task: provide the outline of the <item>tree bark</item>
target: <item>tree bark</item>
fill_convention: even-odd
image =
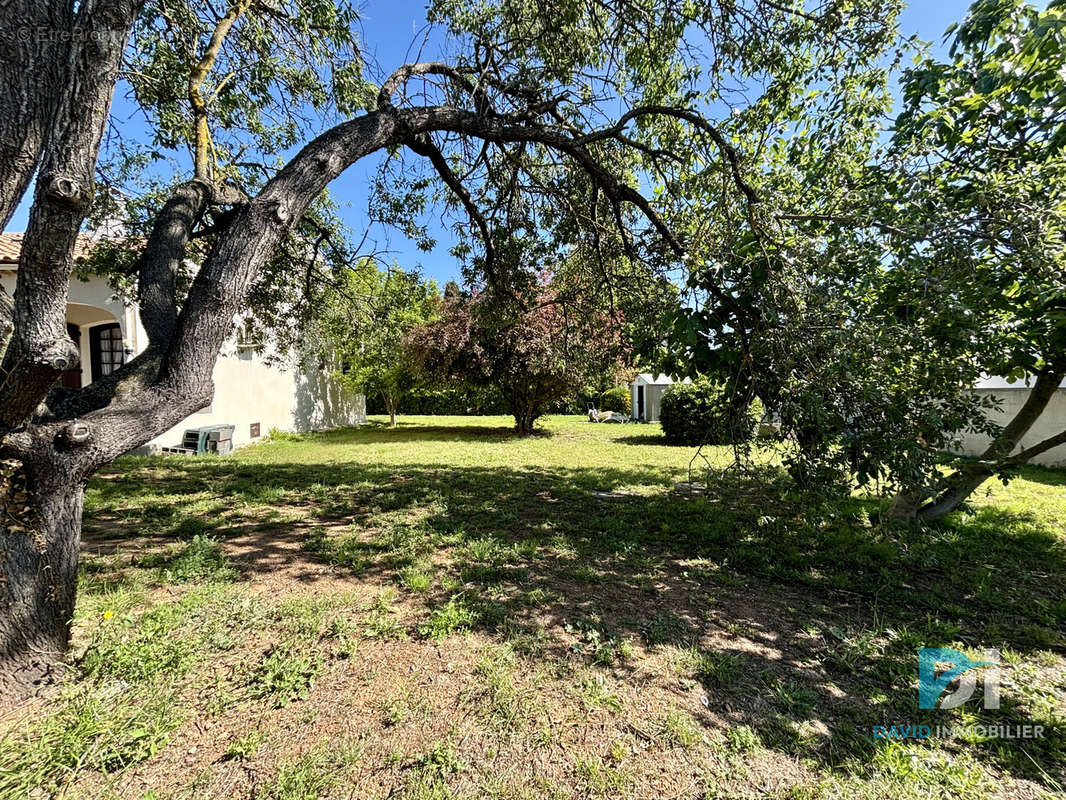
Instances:
[[[0,95],[0,174],[5,178],[0,183],[0,230],[5,229],[28,187],[40,160],[51,120],[54,114],[62,86],[63,61],[59,56],[61,49],[66,47],[60,34],[70,28],[73,17],[71,3],[46,0],[12,0],[0,4],[0,31],[4,32],[0,49],[0,83],[4,88]]]
[[[0,578],[0,699],[20,699],[32,694],[36,687],[51,680],[67,652],[75,599],[83,497],[83,483],[57,467],[32,466],[12,459],[0,462]]]
[[[387,412],[390,418],[390,428],[396,428],[396,412],[397,404],[395,398],[386,393],[383,393],[383,397]]]

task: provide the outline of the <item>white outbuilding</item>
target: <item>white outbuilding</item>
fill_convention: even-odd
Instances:
[[[667,388],[675,383],[674,379],[664,374],[640,373],[631,385],[632,415],[633,419],[646,422],[659,422],[661,398]],[[685,378],[683,383],[691,383],[690,379]]]

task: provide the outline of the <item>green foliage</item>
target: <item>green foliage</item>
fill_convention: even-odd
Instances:
[[[369,397],[380,398],[386,412],[395,415],[400,404],[416,385],[417,380],[404,344],[408,333],[415,327],[429,322],[435,314],[439,294],[435,283],[416,272],[407,272],[394,265],[381,271],[372,260],[364,260],[355,268],[347,271],[340,282],[332,289],[318,313],[320,339],[319,348],[324,358],[335,365],[334,377]]]
[[[667,388],[661,399],[660,420],[665,437],[670,444],[693,446],[704,444],[717,445],[746,443],[751,439],[759,410],[750,406],[746,409],[733,397],[729,389],[706,378],[700,378],[690,383],[676,383]]]
[[[107,774],[121,771],[150,757],[167,743],[170,732],[182,722],[182,711],[168,691],[137,692],[135,696],[118,693],[118,686],[106,690],[86,687],[68,687],[33,727],[0,738],[0,798],[30,797],[39,792],[53,793],[72,774],[88,770],[95,770]]]
[[[301,757],[284,761],[279,767],[277,777],[265,787],[264,800],[317,800],[339,784],[343,783],[348,772],[362,757],[363,745],[359,742],[342,739],[321,742]]]
[[[401,408],[403,413],[411,415],[424,415],[473,416],[502,414],[508,412],[507,403],[496,386],[461,385],[447,386],[425,385],[424,382],[415,384],[403,397]],[[380,394],[367,396],[367,413],[378,414],[388,413],[383,398]]]
[[[798,102],[811,101],[799,125],[781,109],[739,113],[737,135],[760,137],[759,125],[776,121],[754,180],[772,217],[749,217],[739,209],[716,205],[702,224],[705,255],[690,272],[689,286],[707,300],[680,311],[671,342],[677,366],[751,386],[780,424],[791,473],[808,484],[848,492],[855,481],[891,494],[904,490],[919,503],[940,495],[950,510],[963,498],[948,491],[967,466],[942,454],[956,451],[967,434],[998,435],[993,402],[971,391],[983,373],[1023,378],[1042,370],[1066,370],[1066,330],[1061,298],[1066,295],[1064,260],[1066,77],[1059,68],[1065,36],[1061,3],[1042,11],[1019,0],[980,0],[957,27],[947,61],[919,57],[901,77],[904,103],[890,140],[882,139],[880,118],[890,110],[886,80],[905,52],[898,49],[881,62],[854,63],[863,79],[838,85],[837,105],[823,105],[810,85]],[[1005,466],[992,457],[985,475]]]
[[[295,700],[306,699],[321,668],[321,656],[315,648],[301,642],[285,642],[273,647],[255,670],[251,678],[251,688],[253,696],[272,699],[276,707],[282,707]]]
[[[196,534],[178,553],[160,565],[161,578],[167,582],[218,581],[229,581],[235,579],[238,573],[230,563],[218,541],[202,534]]]
[[[605,391],[600,394],[597,405],[598,410],[616,412],[624,414],[628,416],[631,412],[632,397],[629,385],[623,385],[614,387]]]
[[[761,741],[756,731],[747,725],[736,725],[728,729],[726,733],[726,738],[730,749],[736,752],[751,752],[757,750],[761,745]]]
[[[432,611],[428,622],[419,628],[419,632],[424,636],[434,639],[440,639],[456,632],[468,632],[478,618],[476,612],[466,603],[461,595],[455,595],[444,605]]]
[[[572,396],[592,375],[604,372],[612,363],[617,370],[623,350],[619,320],[613,315],[597,313],[574,319],[567,312],[556,287],[542,283],[531,286],[527,297],[520,303],[521,298],[484,293],[471,298],[455,297],[443,300],[439,320],[415,328],[408,340],[409,353],[419,366],[420,373],[438,381],[451,380],[467,385],[492,385],[498,389],[515,419],[517,433],[530,436],[535,421],[561,400]]]
[[[227,747],[225,754],[226,758],[243,761],[253,758],[260,750],[266,739],[266,734],[259,730],[255,730],[234,739]]]

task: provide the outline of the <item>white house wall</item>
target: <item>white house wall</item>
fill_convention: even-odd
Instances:
[[[345,389],[314,364],[308,364],[306,369],[282,368],[247,350],[242,351],[228,342],[213,369],[215,392],[211,405],[151,440],[145,449],[179,445],[185,429],[217,424],[234,424],[234,446],[240,446],[258,440],[251,436],[251,424],[259,423],[261,436],[265,437],[271,429],[303,432],[365,423],[365,399],[362,395]],[[95,325],[118,321],[129,359],[147,347],[148,337],[136,311],[122,303],[103,277],[82,281],[75,278],[71,280],[68,298],[68,320],[81,330],[82,385],[91,383],[91,362],[88,330]],[[5,270],[0,273],[0,283],[9,294],[15,292],[15,270]]]
[[[365,403],[362,395],[346,390],[317,369],[300,370],[280,368],[249,351],[220,355],[213,372],[215,391],[211,405],[151,440],[147,446],[179,446],[185,429],[220,424],[235,425],[233,441],[236,448],[259,440],[251,435],[251,425],[258,423],[261,438],[267,436],[271,429],[300,432],[362,424],[365,420]]]
[[[1019,451],[1036,444],[1066,429],[1066,389],[1058,389],[1044,412],[1024,438],[1017,449]],[[998,411],[986,412],[990,419],[1002,426],[1015,416],[1029,396],[1029,388],[1011,388],[979,389],[978,394],[985,396],[993,396],[1002,401]],[[1053,466],[1066,466],[1066,445],[1062,445],[1034,458],[1032,463]],[[963,440],[962,452],[966,455],[979,455],[989,445],[989,437],[967,434]]]

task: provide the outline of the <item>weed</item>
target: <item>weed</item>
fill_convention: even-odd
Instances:
[[[469,632],[471,628],[478,620],[478,615],[465,603],[462,595],[458,594],[451,597],[446,604],[432,611],[427,623],[419,627],[419,632],[424,636],[434,639],[440,639],[456,632]]]
[[[93,770],[105,773],[119,772],[152,756],[168,741],[170,732],[181,723],[183,714],[181,707],[167,690],[147,690],[137,695],[119,694],[118,687],[108,690],[72,685],[53,701],[44,716],[20,732],[9,735],[0,740],[0,797],[11,798],[32,796],[32,792],[42,790],[47,794],[58,793],[67,781],[83,770]]]
[[[749,726],[745,725],[736,725],[726,730],[726,738],[729,748],[736,752],[750,752],[758,749],[761,745],[761,741],[756,731]]]
[[[292,642],[287,642],[275,646],[260,663],[252,675],[251,690],[254,697],[272,699],[276,707],[282,707],[294,700],[301,700],[306,698],[321,668],[321,657],[316,649]]]
[[[622,707],[621,701],[616,694],[608,690],[605,679],[602,675],[592,675],[587,677],[582,681],[580,698],[586,710],[603,709],[615,712],[620,711]]]
[[[266,739],[266,735],[261,731],[256,730],[243,735],[233,740],[228,746],[225,752],[225,757],[229,759],[244,761],[251,759],[257,754]]]
[[[663,739],[670,744],[689,749],[702,742],[704,737],[695,720],[685,712],[679,710],[675,710],[668,713],[663,720],[661,728]]]

